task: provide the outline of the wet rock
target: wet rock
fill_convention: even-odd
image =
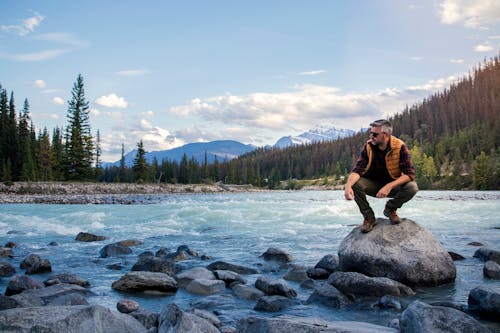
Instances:
[[[451,257],[453,261],[465,260],[466,258],[463,256],[457,253],[449,251],[450,252],[448,252]]]
[[[16,271],[15,267],[8,262],[4,261],[0,261],[0,277],[6,277],[14,275],[16,272]]]
[[[318,268],[323,269],[331,273],[335,271],[339,270],[339,259],[338,255],[334,254],[328,254],[323,257],[314,267],[314,268]]]
[[[289,281],[293,281],[301,283],[307,280],[308,276],[305,268],[303,267],[294,267],[286,273],[283,278],[284,279]]]
[[[216,280],[216,277],[214,273],[206,268],[202,267],[197,267],[187,270],[176,275],[175,278],[180,288],[184,288],[192,281],[196,279],[212,280]]]
[[[50,272],[52,271],[51,262],[50,264],[49,260],[40,258],[38,255],[34,254],[30,254],[21,262],[20,267],[22,269],[26,269],[25,273],[30,275],[35,274]]]
[[[192,332],[215,333],[220,333],[220,331],[209,321],[194,314],[183,311],[175,304],[167,304],[162,310],[159,317],[159,322],[158,333],[188,333]]]
[[[99,236],[89,233],[83,232],[79,232],[75,239],[76,241],[85,242],[89,242],[102,241],[106,239],[106,237],[104,236]]]
[[[322,284],[322,282],[309,278],[308,278],[300,284],[300,287],[303,289],[313,289]]]
[[[119,333],[139,333],[146,332],[146,328],[133,318],[127,315],[119,313],[98,305],[91,306],[67,306],[45,307],[19,308],[5,310],[0,312],[0,331],[5,332],[96,332]]]
[[[313,292],[310,296],[307,301],[308,304],[313,303],[319,303],[329,307],[336,308],[342,307],[351,303],[350,299],[336,288],[328,283],[318,283],[315,287]]]
[[[282,250],[274,248],[268,248],[260,257],[267,261],[274,261],[280,263],[288,263],[292,261],[293,259],[288,253]]]
[[[237,273],[232,271],[226,270],[215,270],[214,273],[215,277],[219,280],[221,280],[225,283],[226,287],[228,287],[233,284],[244,284],[247,282]]]
[[[297,296],[297,292],[286,283],[285,281],[261,276],[256,280],[255,285],[256,288],[262,291],[267,295],[277,295],[284,296],[289,298],[293,298]]]
[[[175,293],[177,290],[177,282],[170,276],[164,273],[154,272],[137,271],[133,272],[129,272],[116,281],[112,282],[112,288],[118,290],[125,292],[143,292],[152,291],[164,293]]]
[[[129,247],[120,245],[116,243],[112,243],[105,246],[100,250],[100,257],[103,258],[119,256],[126,255],[132,253],[132,251]]]
[[[483,286],[479,286],[471,290],[468,297],[468,303],[470,311],[479,315],[486,318],[491,319],[495,321],[500,322],[500,293],[492,289]]]
[[[0,247],[0,257],[9,257],[11,255],[12,251],[12,249],[7,247]]]
[[[486,247],[482,247],[477,250],[476,251],[473,256],[474,257],[486,262],[486,261],[490,261],[490,260],[495,262],[500,265],[500,251]]]
[[[199,295],[209,295],[216,294],[224,292],[225,288],[225,284],[222,280],[195,279],[190,282],[185,288],[188,292]]]
[[[264,296],[260,298],[254,308],[255,311],[275,312],[280,311],[286,308],[299,304],[299,302],[295,300],[291,299],[287,297],[276,295],[271,296]]]
[[[207,268],[212,271],[217,270],[229,270],[235,272],[239,274],[256,274],[259,272],[255,269],[251,268],[233,264],[228,263],[221,261],[217,261],[208,265]]]
[[[490,260],[486,262],[483,268],[483,275],[488,278],[493,279],[500,279],[500,265],[495,262]]]
[[[52,275],[47,279],[43,282],[45,286],[49,286],[60,283],[74,284],[77,285],[84,287],[89,287],[90,283],[82,278],[74,274],[70,273],[62,273],[60,274]]]
[[[237,284],[232,286],[233,293],[238,297],[241,298],[255,301],[264,296],[264,292],[252,286],[249,286],[241,284]]]
[[[133,266],[131,270],[134,271],[140,271],[159,272],[167,274],[171,276],[175,274],[176,271],[175,262],[164,257],[156,257],[143,255],[139,257],[139,259]]]
[[[164,257],[170,253],[170,252],[167,247],[162,247],[158,250],[157,250],[155,254],[154,255],[154,256],[159,257]],[[153,255],[152,252],[151,254]]]
[[[318,318],[308,317],[280,316],[272,318],[251,316],[245,319],[241,319],[238,323],[236,330],[240,333],[286,333],[290,332],[305,333],[359,333],[363,332],[378,333],[399,333],[399,330],[391,328],[362,322],[344,321],[326,321]]]
[[[145,328],[149,329],[154,328],[155,330],[158,326],[158,322],[159,314],[143,309],[139,309],[139,310],[129,313],[130,317],[131,316],[141,323]]]
[[[198,253],[194,250],[189,247],[190,246],[184,245],[182,245],[178,247],[176,252],[184,252],[190,256],[197,257],[198,257]]]
[[[307,270],[307,277],[308,277],[315,280],[323,280],[328,279],[328,278],[331,273],[325,269],[323,268],[318,268],[314,267],[316,268],[311,268]]]
[[[190,311],[192,313],[197,316],[207,320],[208,321],[213,325],[218,328],[219,328],[223,325],[222,324],[220,320],[217,316],[217,315],[211,312],[195,308]]]
[[[22,307],[22,304],[21,304],[13,298],[9,296],[0,295],[0,311],[13,308]]]
[[[49,246],[59,246],[59,243],[55,241],[51,241],[48,245]]]
[[[395,298],[391,296],[385,295],[378,301],[377,306],[383,309],[394,309],[398,311],[402,309],[401,303]]]
[[[136,301],[128,299],[121,299],[117,304],[117,310],[122,313],[130,313],[138,310],[139,309],[139,305]]]
[[[26,290],[21,293],[11,296],[11,298],[15,300],[23,307],[45,306],[52,305],[87,305],[86,297],[95,295],[94,293],[80,286],[68,284],[58,284],[53,286],[37,289],[32,289]]]
[[[407,295],[413,295],[415,294],[411,288],[403,284],[385,277],[369,277],[360,273],[354,272],[333,272],[327,281],[346,295],[363,296],[375,296],[392,295],[396,296]]]
[[[417,286],[436,286],[454,281],[456,276],[456,268],[449,254],[432,234],[427,230],[410,219],[402,219],[402,223],[395,225],[390,224],[389,220],[378,218],[377,224],[371,232],[365,234],[361,232],[359,227],[352,230],[349,235],[345,237],[339,248],[339,259],[341,271],[353,271],[362,273],[368,276],[381,277],[386,277],[412,287]]]
[[[491,331],[469,315],[455,309],[441,306],[432,306],[419,301],[413,301],[402,314],[400,321],[401,333],[409,332],[414,333],[443,332],[460,333],[464,332],[475,333],[491,333]]]
[[[36,280],[28,276],[24,275],[16,275],[9,281],[4,295],[9,296],[21,293],[26,290],[33,289],[40,289],[45,287]]]
[[[482,246],[485,244],[478,242],[474,241],[469,243],[466,245],[475,246]]]
[[[130,247],[137,246],[143,244],[143,242],[139,240],[134,239],[130,239],[128,240],[123,240],[116,243],[117,244],[121,246]]]
[[[106,268],[112,270],[120,270],[124,267],[121,264],[117,263],[113,264],[106,265]]]
[[[17,243],[11,241],[7,242],[4,246],[6,248],[12,248],[10,249],[17,247],[18,245]]]

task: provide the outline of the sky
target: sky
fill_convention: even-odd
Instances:
[[[187,0],[183,1],[155,0],[90,0],[82,1],[28,0],[22,1],[0,0],[0,83],[9,93],[13,91],[17,111],[22,110],[24,100],[28,99],[32,119],[37,129],[64,127],[73,84],[80,73],[84,78],[85,96],[90,105],[90,121],[94,136],[99,129],[103,161],[115,161],[120,158],[122,143],[128,153],[142,140],[147,151],[170,149],[187,143],[229,139],[258,146],[271,145],[284,135],[297,135],[319,125],[358,130],[376,119],[390,116],[446,88],[469,73],[473,67],[500,53],[500,1],[496,0],[259,0],[245,1],[223,0]]]

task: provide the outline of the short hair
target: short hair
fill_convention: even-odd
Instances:
[[[381,127],[381,131],[386,133],[389,135],[393,134],[392,133],[392,126],[391,122],[385,119],[380,119],[375,121],[374,120],[371,124],[370,122],[370,126],[375,127]]]

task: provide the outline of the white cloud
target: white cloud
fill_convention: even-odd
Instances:
[[[447,24],[463,23],[467,28],[482,28],[486,25],[493,24],[500,21],[500,1],[496,0],[483,0],[479,1],[475,0],[444,0],[441,4],[441,22]]]
[[[53,50],[48,50],[30,53],[16,54],[7,53],[3,52],[0,52],[0,58],[9,60],[25,62],[31,62],[47,60],[55,58],[63,54],[68,52],[68,50],[60,49],[51,49]]]
[[[17,25],[0,25],[0,31],[2,31],[16,34],[20,36],[25,36],[33,32],[38,27],[45,17],[35,12],[35,16],[22,20],[21,24]]]
[[[111,108],[127,108],[128,106],[128,102],[122,97],[120,97],[114,93],[108,94],[110,95],[98,97],[95,101],[95,103],[99,105]]]
[[[494,50],[492,46],[488,43],[484,43],[486,44],[482,44],[475,46],[474,51],[479,52],[489,52]]]
[[[89,111],[90,115],[97,117],[99,117],[101,115],[101,111],[95,108],[91,108]]]
[[[464,59],[451,59],[450,62],[453,63],[460,64],[464,63]]]
[[[40,79],[34,81],[36,82],[34,83],[35,87],[40,88],[45,88],[47,85],[45,81]]]
[[[413,56],[415,57],[411,57],[410,60],[417,61],[421,61],[423,58],[419,56]]]
[[[150,73],[150,70],[144,69],[132,69],[128,70],[124,70],[116,72],[117,75],[126,76],[140,76],[145,75]]]
[[[65,103],[65,101],[60,97],[55,97],[52,99],[52,103],[56,105],[64,105]]]
[[[316,70],[314,71],[309,71],[297,73],[300,75],[307,76],[314,76],[319,75],[327,72],[324,70]]]
[[[57,42],[58,43],[74,47],[81,48],[89,47],[91,42],[80,40],[71,34],[62,32],[54,32],[56,33],[51,33],[39,34],[33,37],[33,39],[45,41]]]

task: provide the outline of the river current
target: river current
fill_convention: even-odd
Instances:
[[[252,315],[277,315],[253,311],[255,303],[233,297],[230,290],[223,294],[204,297],[193,295],[181,290],[170,296],[150,296],[122,294],[111,289],[111,283],[129,271],[140,253],[166,247],[174,251],[181,245],[187,245],[197,252],[212,257],[207,261],[195,258],[179,263],[186,268],[208,265],[211,261],[220,260],[266,271],[266,264],[259,256],[271,247],[285,250],[294,258],[293,265],[314,266],[324,255],[337,253],[340,241],[363,220],[354,202],[344,200],[342,191],[295,191],[291,192],[262,192],[219,194],[190,194],[161,196],[149,204],[119,205],[85,205],[7,204],[0,205],[0,247],[9,241],[19,244],[12,259],[0,258],[10,262],[16,267],[18,275],[24,273],[18,266],[26,254],[35,253],[51,261],[53,273],[71,272],[89,281],[91,289],[97,296],[90,298],[88,302],[114,308],[121,297],[134,299],[144,308],[158,312],[164,304],[173,302],[184,308],[192,306],[217,311],[222,320],[234,326],[237,319]],[[431,231],[447,250],[461,254],[466,260],[456,261],[457,277],[455,283],[443,287],[419,289],[416,298],[428,302],[450,302],[466,305],[469,290],[483,284],[500,292],[500,280],[490,280],[483,277],[483,263],[472,256],[478,247],[467,244],[480,241],[485,246],[500,249],[500,192],[420,191],[415,198],[398,211],[400,216],[411,219]],[[349,320],[364,321],[385,325],[393,318],[399,317],[397,312],[363,306],[342,311],[317,305],[299,305],[281,312],[301,316],[314,316],[329,320]],[[99,258],[99,251],[104,245],[127,239],[137,239],[144,243],[133,248],[133,254],[119,258]],[[76,241],[75,237],[80,231],[106,236],[106,241],[86,243]],[[385,200],[369,198],[378,218],[382,216]],[[305,301],[312,291],[300,289],[299,284],[288,282],[299,294],[299,300]],[[0,278],[0,292],[4,294],[9,278]],[[265,273],[280,279],[287,271],[269,271]],[[121,264],[122,270],[106,269],[108,264]],[[31,277],[44,281],[50,274],[39,274]],[[249,284],[254,282],[258,275],[245,276]]]

